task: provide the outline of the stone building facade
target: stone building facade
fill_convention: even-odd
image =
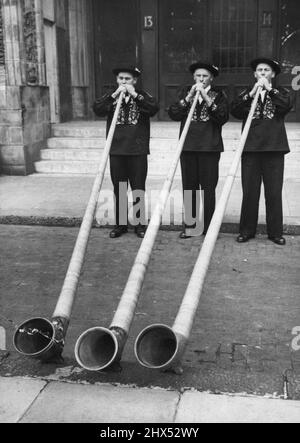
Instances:
[[[80,119],[93,119],[91,106],[95,96],[103,93],[115,82],[110,69],[118,63],[128,63],[138,65],[144,72],[141,86],[160,98],[161,106],[160,120],[167,120],[166,108],[175,97],[179,85],[189,80],[186,66],[198,58],[209,58],[221,66],[222,74],[217,82],[232,98],[253,79],[248,60],[258,55],[280,58],[284,67],[279,83],[287,87],[291,87],[294,66],[300,65],[300,15],[299,0],[0,0],[0,158],[1,172],[5,174],[29,174],[34,172],[34,164],[51,133],[51,124]],[[300,102],[297,95],[294,109],[290,117],[291,121],[300,121]]]
[[[24,175],[34,172],[34,162],[39,159],[39,154],[51,132],[51,124],[79,118],[92,117],[88,105],[92,100],[93,90],[89,67],[93,62],[89,49],[89,39],[91,35],[88,24],[92,10],[88,8],[89,0],[1,0],[0,15],[0,156],[1,172],[5,174]]]

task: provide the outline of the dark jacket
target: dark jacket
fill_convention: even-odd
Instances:
[[[224,92],[216,88],[212,87],[208,94],[213,100],[213,105],[209,108],[205,101],[197,104],[196,108],[183,149],[183,151],[214,152],[220,152],[224,151],[224,147],[222,137],[222,126],[229,120],[229,104],[226,96]],[[179,101],[172,105],[169,109],[169,115],[172,120],[181,122],[180,135],[182,132],[188,115],[193,102],[186,104],[185,99],[192,86],[188,86],[183,88],[179,94]]]
[[[128,102],[123,101],[116,128],[111,148],[110,155],[146,155],[150,153],[149,145],[150,141],[150,117],[152,117],[158,112],[159,107],[155,99],[143,91],[136,91],[138,95],[137,99],[130,98]],[[93,107],[95,114],[100,117],[107,117],[107,134],[108,134],[114,114],[117,102],[117,99],[113,99],[111,95],[113,91],[96,100]]]
[[[290,150],[284,121],[285,117],[291,110],[293,106],[293,101],[291,96],[286,89],[280,87],[266,93],[264,103],[260,95],[246,144],[243,152],[281,152],[288,153]],[[243,128],[245,124],[250,110],[253,98],[248,95],[252,88],[250,87],[241,93],[237,99],[231,104],[231,112],[234,117],[243,121]]]

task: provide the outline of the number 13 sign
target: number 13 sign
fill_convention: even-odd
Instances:
[[[154,28],[154,17],[150,15],[151,16],[144,16],[144,29],[147,30],[153,30]]]

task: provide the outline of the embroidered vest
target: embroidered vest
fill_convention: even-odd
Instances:
[[[257,120],[258,119],[273,119],[275,115],[276,107],[273,103],[269,94],[266,94],[266,97],[264,102],[262,102],[261,97],[259,100],[254,114],[253,119]]]
[[[207,103],[204,101],[200,104],[198,103],[192,118],[192,122],[206,122],[210,120],[210,116]],[[210,90],[208,93],[209,98],[213,101],[213,105],[218,95],[218,93],[214,91]],[[190,104],[190,109],[192,105],[193,104]]]
[[[138,105],[135,100],[131,97],[130,98],[128,102],[129,103],[123,102],[122,104],[118,118],[117,123],[117,125],[137,125],[139,121],[140,115],[140,111]],[[116,107],[116,102],[114,107],[115,109]]]

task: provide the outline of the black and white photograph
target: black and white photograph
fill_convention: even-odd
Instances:
[[[91,441],[106,439],[134,440],[178,438],[194,440],[202,438],[200,424],[300,424],[300,0],[0,0],[0,424],[93,424],[85,437]]]

